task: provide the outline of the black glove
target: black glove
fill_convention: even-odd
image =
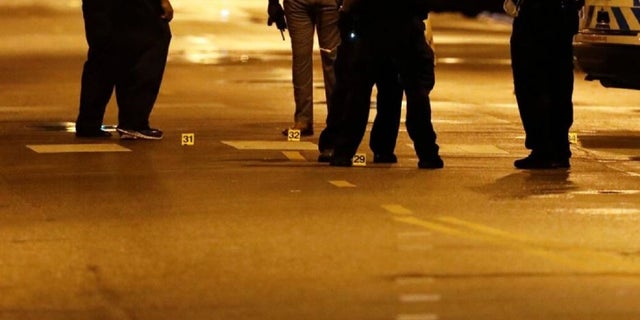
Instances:
[[[284,10],[279,2],[270,1],[268,7],[268,25],[271,26],[275,22],[278,29],[283,30],[287,28],[286,20],[285,17]]]

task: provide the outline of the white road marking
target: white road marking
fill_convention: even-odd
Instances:
[[[433,250],[433,246],[426,244],[408,244],[406,245],[398,245],[398,251],[405,252],[422,252],[431,251]]]
[[[396,320],[435,320],[439,319],[438,315],[434,314],[401,314],[397,315]]]
[[[330,183],[337,187],[344,188],[353,188],[357,186],[353,184],[352,184],[347,181],[343,180],[332,180],[328,182]]]
[[[26,147],[38,153],[84,153],[107,152],[131,152],[132,150],[117,144],[47,144],[45,145],[27,145]]]
[[[510,65],[512,60],[508,59],[468,59],[449,57],[447,58],[441,58],[437,59],[437,64],[473,64],[477,65],[481,64],[494,65]]]
[[[391,213],[397,215],[410,215],[414,213],[411,210],[404,207],[400,205],[394,204],[388,204],[386,205],[382,205],[382,208]]]
[[[619,216],[640,215],[640,209],[624,208],[569,208],[565,209],[559,209],[555,210],[556,213],[571,214],[589,215],[612,216],[618,215]]]
[[[425,277],[417,276],[415,277],[399,277],[395,279],[395,282],[397,286],[423,285],[433,284],[435,281],[435,279],[431,277]]]
[[[300,142],[278,141],[248,141],[220,141],[223,143],[230,146],[240,150],[286,150],[284,151],[293,150],[318,150],[318,146],[316,144],[306,141]]]
[[[413,303],[432,302],[436,302],[441,300],[441,295],[437,294],[403,294],[399,296],[399,301],[403,303]]]
[[[433,236],[431,232],[402,232],[397,235],[399,239],[404,238],[421,238]]]
[[[609,190],[605,189],[603,190],[587,190],[570,192],[571,194],[578,195],[629,195],[640,194],[640,190]]]
[[[282,151],[282,152],[289,160],[294,161],[306,161],[306,159],[300,152],[296,151]]]

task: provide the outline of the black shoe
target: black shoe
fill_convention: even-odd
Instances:
[[[352,158],[343,157],[337,156],[339,157],[333,156],[332,156],[330,160],[330,166],[347,167],[351,167],[352,165]]]
[[[374,157],[373,162],[376,163],[397,163],[397,158],[395,154],[391,153],[381,153],[379,154],[374,154]]]
[[[85,138],[109,138],[113,135],[109,132],[101,129],[97,129],[95,130],[80,130],[75,133],[76,137]]]
[[[161,140],[163,137],[163,132],[158,129],[150,128],[138,130],[131,129],[117,128],[117,130],[120,135],[120,139],[125,140],[134,140],[138,139],[151,140]]]
[[[533,169],[531,170],[540,169],[566,169],[570,168],[570,162],[568,158],[556,159],[532,154],[524,158],[520,159],[514,161],[514,166],[519,169]]]
[[[333,150],[331,149],[326,149],[321,151],[317,161],[323,163],[328,163],[331,161],[332,153],[333,155]]]
[[[444,167],[444,163],[442,159],[438,156],[436,154],[436,156],[428,158],[420,159],[418,163],[418,168],[423,169],[439,169]]]

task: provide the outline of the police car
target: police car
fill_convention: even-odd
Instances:
[[[611,87],[633,89],[640,89],[640,65],[637,60],[640,55],[640,0],[586,0],[581,13],[580,29],[574,40],[574,56],[577,67],[586,73],[586,80],[599,80],[604,87]]]

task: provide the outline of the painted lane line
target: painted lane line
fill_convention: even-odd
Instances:
[[[539,243],[539,241],[524,235],[511,233],[484,225],[475,223],[452,217],[443,216],[436,219],[437,220],[459,226],[479,232],[483,234],[493,236],[499,238],[503,238],[509,240],[514,240],[525,243]]]
[[[421,286],[433,284],[435,281],[435,279],[431,277],[423,276],[425,277],[421,277],[415,276],[417,277],[399,277],[394,280],[395,284],[398,286]]]
[[[506,248],[510,248],[551,261],[573,272],[586,273],[592,273],[615,272],[619,270],[625,270],[625,272],[640,272],[640,267],[637,263],[615,253],[601,251],[594,249],[568,246],[564,244],[542,239],[538,240],[524,235],[510,233],[489,227],[449,217],[443,217],[436,221],[421,220],[412,216],[394,217],[395,221],[420,227],[436,232],[473,241],[492,243]],[[628,213],[640,213],[640,212],[632,209],[632,211],[624,211]],[[444,224],[454,222],[457,226]],[[600,263],[607,260],[606,264]]]
[[[590,190],[578,191],[570,192],[570,194],[577,195],[631,195],[640,194],[640,190],[618,190],[608,189],[604,189],[602,190]]]
[[[557,209],[553,211],[556,213],[568,214],[572,213],[580,215],[606,216],[631,216],[640,215],[640,209],[628,208],[614,208],[581,208],[561,209]]]
[[[438,315],[434,314],[401,314],[397,315],[396,320],[435,320],[439,319]]]
[[[397,234],[398,239],[405,239],[418,238],[422,238],[431,237],[433,234],[430,232],[402,232]]]
[[[387,211],[395,215],[412,215],[413,213],[411,210],[404,207],[400,205],[394,204],[389,204],[385,205],[382,205],[382,209],[383,208]]]
[[[117,144],[47,144],[45,145],[27,145],[26,147],[38,153],[44,154],[55,153],[86,153],[109,152],[131,152],[132,150]]]
[[[467,232],[445,225],[435,222],[427,221],[410,216],[408,217],[395,217],[394,220],[408,224],[417,226],[422,227],[435,232],[446,234],[452,236],[464,238],[481,239],[485,239],[484,237],[476,236]]]
[[[282,151],[282,152],[289,160],[294,161],[307,161],[306,159],[300,152],[296,151]]]
[[[341,188],[354,188],[357,186],[353,184],[352,184],[347,181],[343,180],[332,180],[328,182],[335,186]]]
[[[318,150],[318,146],[316,144],[309,142],[300,142],[278,141],[221,141],[222,143],[230,146],[235,148],[239,150],[281,150]]]
[[[407,245],[400,245],[398,246],[398,250],[404,252],[422,252],[431,251],[435,248],[433,246],[425,244],[424,245],[418,244],[411,244]]]
[[[442,300],[441,295],[437,294],[403,294],[399,296],[399,301],[403,303],[416,303],[433,302],[437,302]]]
[[[473,241],[477,241],[497,244],[507,248],[512,248],[554,261],[562,266],[567,267],[575,271],[585,272],[590,269],[583,263],[562,254],[558,254],[551,251],[540,243],[539,245],[521,242],[499,236],[491,232],[489,234],[472,230],[458,229],[452,226],[448,226],[438,222],[423,220],[410,216],[408,217],[395,217],[394,220],[404,223],[425,228],[429,230],[445,234],[451,236],[465,239]]]

